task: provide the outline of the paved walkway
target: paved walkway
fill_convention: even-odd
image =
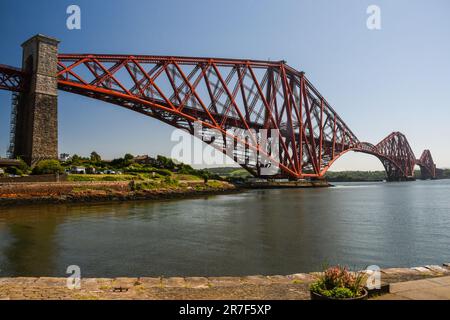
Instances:
[[[0,278],[0,299],[136,299],[159,299],[163,300],[172,299],[178,300],[183,299],[199,300],[206,299],[228,299],[232,300],[245,299],[257,300],[264,299],[310,299],[309,286],[315,279],[315,274],[308,274],[301,273],[283,276],[279,275],[267,276],[258,275],[241,277],[170,277],[110,278],[81,278],[81,287],[72,290],[67,287],[67,278],[31,277],[20,277]],[[442,266],[437,265],[409,268],[390,268],[381,270],[383,283],[390,284],[390,293],[375,298],[379,299],[450,299],[450,263]]]
[[[374,299],[381,300],[450,300],[450,276],[443,276],[445,277],[432,278],[412,281],[393,283],[390,284],[390,293],[388,294],[377,297]]]

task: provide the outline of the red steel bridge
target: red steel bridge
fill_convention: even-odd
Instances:
[[[252,161],[245,150],[251,150],[268,159],[280,169],[275,177],[294,179],[323,177],[334,161],[349,151],[368,153],[380,159],[386,171],[388,180],[395,181],[414,179],[414,166],[420,166],[422,178],[436,178],[436,167],[429,150],[425,150],[419,159],[415,156],[404,134],[395,131],[376,144],[362,142],[357,137],[305,75],[282,61],[274,62],[239,59],[129,55],[89,54],[58,54],[56,71],[57,89],[108,102],[157,119],[172,126],[194,134],[194,122],[200,122],[203,127],[218,130],[224,139],[208,141],[211,145],[225,153],[230,144],[242,146],[244,151],[234,153],[234,159],[255,176],[262,176],[260,161]],[[0,65],[0,88],[24,93],[31,86],[28,73],[13,67]],[[239,133],[244,129],[251,133],[263,129],[273,129],[280,137],[276,157],[268,147],[260,144],[257,134],[250,134],[244,138]]]

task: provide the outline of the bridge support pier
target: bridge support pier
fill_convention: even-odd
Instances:
[[[59,41],[53,38],[41,35],[37,35],[22,43],[23,52],[22,69],[29,74],[29,82],[27,92],[21,93],[17,109],[17,113],[13,152],[14,157],[20,157],[29,165],[34,165],[39,161],[45,159],[58,159],[57,100],[57,50]]]
[[[417,180],[413,177],[387,177],[387,182],[401,182],[410,181],[414,181]]]

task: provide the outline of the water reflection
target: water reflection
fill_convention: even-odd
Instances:
[[[137,202],[84,205],[58,205],[2,208],[0,215],[0,276],[64,276],[67,265],[80,265],[83,276],[131,276],[184,275],[189,276],[263,274],[283,274],[317,270],[325,262],[346,264],[361,267],[374,263],[382,267],[422,265],[450,261],[449,245],[450,203],[448,196],[450,184],[447,180],[407,183],[342,184],[335,188],[284,190],[256,190],[244,193],[186,200]]]

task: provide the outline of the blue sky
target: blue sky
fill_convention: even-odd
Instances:
[[[70,1],[56,0],[36,1],[0,0],[0,27],[2,31],[2,48],[0,52],[0,63],[20,66],[22,42],[36,33],[43,33],[61,39],[60,53],[124,53],[158,55],[212,56],[236,58],[287,60],[288,64],[307,73],[308,77],[327,99],[360,140],[376,143],[392,131],[400,131],[406,134],[417,157],[426,147],[431,150],[436,163],[441,167],[450,167],[450,150],[447,140],[450,135],[450,2],[445,0],[420,1],[416,0],[348,0],[344,1],[304,0],[174,1]],[[59,100],[59,151],[87,155],[94,149],[106,158],[116,157],[128,152],[135,154],[169,154],[174,142],[169,142],[172,128],[155,120],[119,107],[60,91]],[[368,155],[349,153],[333,165],[332,170],[355,169],[382,169],[381,162]],[[9,139],[10,92],[0,91],[0,155],[5,155]],[[81,7],[82,30],[67,30],[66,25],[66,7],[72,3]],[[366,9],[373,3],[381,8],[381,30],[369,30],[366,26]]]

